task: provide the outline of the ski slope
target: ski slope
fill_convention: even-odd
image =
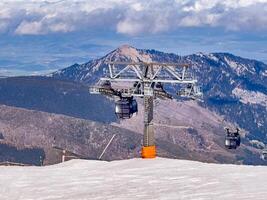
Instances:
[[[263,166],[246,166],[228,165],[210,164],[191,161],[157,158],[151,160],[135,159],[109,162],[101,161],[74,160],[52,166],[40,167],[0,167],[0,200],[76,200],[81,199],[85,200],[98,199],[154,199],[179,199],[183,200],[194,199],[201,200],[205,199],[234,200],[238,199],[259,200],[267,200],[267,167]]]

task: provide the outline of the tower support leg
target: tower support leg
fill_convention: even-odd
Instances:
[[[153,96],[144,96],[144,134],[143,141],[142,154],[142,158],[155,158],[156,156],[156,148],[154,138],[153,118]]]

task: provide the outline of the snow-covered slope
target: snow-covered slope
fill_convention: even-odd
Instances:
[[[247,166],[227,165],[211,164],[189,161],[158,158],[150,160],[135,159],[109,162],[99,161],[74,160],[64,163],[52,166],[42,167],[0,167],[0,188],[1,200],[27,200],[31,199],[38,200],[52,200],[107,199],[176,199],[196,199],[200,200],[209,199],[226,200],[230,199],[241,200],[266,200],[267,194],[266,186],[267,182],[267,167],[259,166]]]

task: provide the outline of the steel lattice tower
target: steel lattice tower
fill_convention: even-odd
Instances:
[[[90,88],[90,93],[95,94],[102,94],[123,99],[129,99],[135,97],[139,97],[143,98],[144,108],[144,130],[142,154],[142,158],[152,158],[156,157],[156,151],[154,135],[153,116],[153,104],[154,98],[172,99],[172,95],[165,91],[163,85],[166,84],[180,84],[182,89],[177,92],[178,96],[188,97],[192,99],[196,99],[202,96],[202,94],[196,85],[197,81],[188,71],[190,64],[172,63],[156,63],[134,62],[108,62],[108,76],[99,79],[101,80],[94,86]],[[119,85],[117,88],[113,87],[113,83]]]

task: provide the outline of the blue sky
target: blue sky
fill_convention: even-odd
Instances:
[[[48,73],[60,68],[66,67],[74,63],[82,63],[94,58],[100,57],[123,44],[128,44],[138,48],[155,49],[184,55],[199,52],[229,52],[241,56],[267,62],[267,0],[153,0],[93,0],[87,1],[83,0],[38,0],[1,0],[0,5],[0,75],[19,75]]]

